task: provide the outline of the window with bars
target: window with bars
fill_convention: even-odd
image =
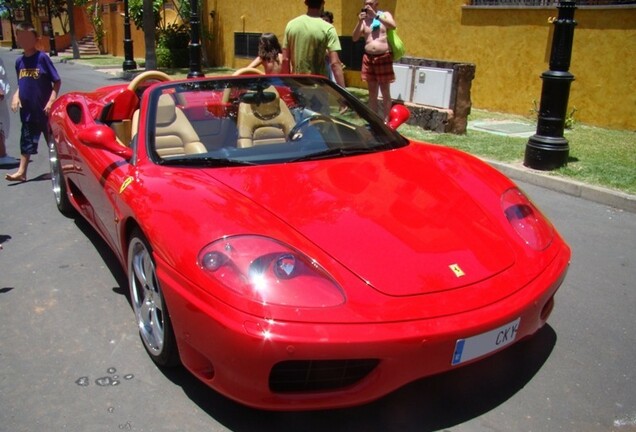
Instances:
[[[362,58],[364,52],[364,42],[360,40],[354,43],[351,36],[340,36],[341,50],[339,54],[340,59],[349,70],[361,70]],[[252,58],[258,56],[258,46],[261,33],[248,33],[236,32],[234,35],[234,56]]]
[[[258,51],[259,41],[261,33],[238,33],[234,33],[234,44],[235,50],[234,54],[238,57],[244,57],[253,58],[258,56]]]

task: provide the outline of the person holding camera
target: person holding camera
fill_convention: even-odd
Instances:
[[[393,58],[387,38],[387,30],[396,28],[395,20],[389,12],[379,10],[379,0],[364,0],[364,4],[358,16],[358,22],[353,32],[352,39],[354,43],[362,37],[365,42],[365,53],[363,57],[361,73],[361,79],[367,82],[369,93],[369,106],[374,112],[378,112],[378,102],[379,92],[381,92],[383,101],[383,114],[386,122],[392,105],[390,93],[390,85],[395,79],[393,68]]]

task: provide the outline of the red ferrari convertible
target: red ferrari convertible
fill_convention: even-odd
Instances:
[[[128,274],[131,303],[145,349],[156,364],[165,367],[181,364],[215,390],[246,405],[271,410],[300,410],[350,406],[374,400],[418,378],[447,371],[481,359],[535,333],[546,323],[568,268],[571,251],[546,218],[510,180],[478,159],[446,147],[408,141],[395,130],[409,115],[405,107],[395,106],[387,125],[351,94],[322,77],[260,75],[249,69],[235,76],[173,81],[161,72],[145,72],[126,85],[108,86],[89,93],[68,93],[57,99],[50,117],[50,162],[54,196],[60,212],[84,217],[111,247]]]

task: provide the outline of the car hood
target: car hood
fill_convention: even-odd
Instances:
[[[425,153],[404,149],[375,154],[314,162],[294,163],[209,171],[213,177],[253,201],[257,206],[274,214],[330,255],[371,286],[387,295],[396,296],[418,295],[459,288],[490,277],[514,264],[514,253],[507,241],[500,222],[491,219],[469,193],[454,183],[450,175],[429,159]]]

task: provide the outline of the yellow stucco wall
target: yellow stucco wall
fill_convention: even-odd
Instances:
[[[106,10],[102,15],[105,34],[104,45],[105,50],[114,56],[124,56],[124,30],[123,3],[119,3],[115,11]],[[131,18],[130,20],[131,38],[133,42],[133,57],[136,59],[145,57],[145,48],[144,35],[142,29],[137,29]]]
[[[541,95],[541,73],[548,69],[553,25],[548,23],[548,18],[558,16],[556,7],[495,9],[464,7],[466,0],[380,0],[381,9],[393,12],[397,21],[399,33],[407,47],[407,54],[411,56],[476,63],[476,75],[472,89],[473,106],[498,111],[527,115]],[[574,15],[577,22],[570,72],[576,76],[571,88],[570,107],[576,107],[575,119],[589,124],[636,130],[636,12],[636,7],[616,8],[578,8]],[[207,48],[211,64],[238,67],[245,66],[251,59],[234,58],[234,32],[275,32],[281,39],[287,20],[306,12],[303,0],[208,0],[206,12],[215,11],[214,19],[204,15],[213,37]],[[342,35],[350,35],[363,0],[328,0],[324,7],[334,13],[336,30]],[[347,72],[347,85],[360,84],[355,73]]]

